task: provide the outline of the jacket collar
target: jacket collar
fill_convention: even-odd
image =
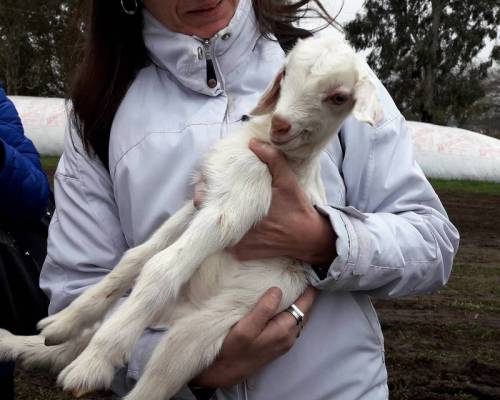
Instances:
[[[144,8],[144,25],[143,34],[145,43],[150,59],[157,67],[169,71],[174,78],[184,86],[194,91],[210,96],[216,96],[224,91],[224,78],[233,71],[253,48],[257,40],[260,36],[251,0],[240,0],[235,13],[228,26],[217,33],[210,39],[208,44],[195,37],[171,31],[165,27]],[[217,74],[217,86],[210,88],[207,82],[207,67],[206,54],[207,50],[210,54]]]

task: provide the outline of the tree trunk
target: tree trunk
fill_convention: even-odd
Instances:
[[[436,75],[436,70],[438,66],[438,53],[440,44],[439,41],[439,28],[441,21],[441,17],[443,10],[442,0],[431,0],[432,15],[431,36],[431,44],[429,54],[429,59],[424,67],[423,98],[421,117],[422,121],[427,122],[434,122],[435,118],[433,114],[434,110],[434,91]]]

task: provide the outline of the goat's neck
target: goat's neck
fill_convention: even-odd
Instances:
[[[320,154],[323,148],[314,149],[308,157],[295,157],[287,154],[287,158],[291,168],[297,176],[302,187],[317,178],[320,172],[319,165]],[[252,118],[251,125],[252,136],[263,141],[270,142],[271,116],[268,114]]]
[[[302,187],[306,186],[308,182],[312,182],[316,179],[320,172],[320,156],[319,158],[320,153],[318,152],[317,154],[311,155],[311,157],[306,159],[302,158],[300,159],[289,157],[287,157],[289,165],[296,175]]]

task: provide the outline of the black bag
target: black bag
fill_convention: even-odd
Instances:
[[[51,197],[45,214],[38,223],[19,227],[0,227],[0,327],[6,329],[15,334],[28,335],[36,333],[36,323],[47,315],[48,299],[39,287],[39,278],[42,265],[45,258],[49,223],[54,210],[54,202]]]

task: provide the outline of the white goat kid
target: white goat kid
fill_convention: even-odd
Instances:
[[[286,309],[303,292],[307,284],[302,262],[284,258],[239,262],[223,249],[238,243],[247,231],[267,214],[271,201],[272,192],[270,171],[247,146],[251,138],[272,142],[274,146],[284,152],[303,189],[313,204],[326,204],[325,192],[320,178],[319,155],[350,113],[356,118],[373,125],[381,119],[381,109],[365,62],[342,40],[330,37],[315,37],[300,41],[288,56],[285,69],[280,72],[255,109],[252,118],[233,135],[219,142],[208,155],[202,167],[205,183],[205,195],[201,208],[197,211],[190,202],[173,216],[145,243],[126,252],[119,264],[99,283],[85,292],[64,310],[39,322],[46,343],[56,346],[45,347],[40,339],[18,338],[6,333],[0,334],[0,358],[18,358],[29,364],[58,361],[58,366],[71,362],[59,375],[59,381],[65,389],[83,393],[110,386],[115,370],[126,363],[133,347],[146,327],[165,323],[171,327],[156,347],[143,375],[126,399],[131,400],[163,400],[172,396],[189,380],[214,361],[230,328],[247,314],[268,288],[275,286],[282,290],[283,296],[279,311]],[[88,329],[101,320],[116,301],[133,285],[132,293],[102,324],[85,347],[91,335]],[[79,351],[68,351],[69,339],[78,344],[84,351],[74,360]],[[6,351],[6,346],[11,346],[11,352]]]

